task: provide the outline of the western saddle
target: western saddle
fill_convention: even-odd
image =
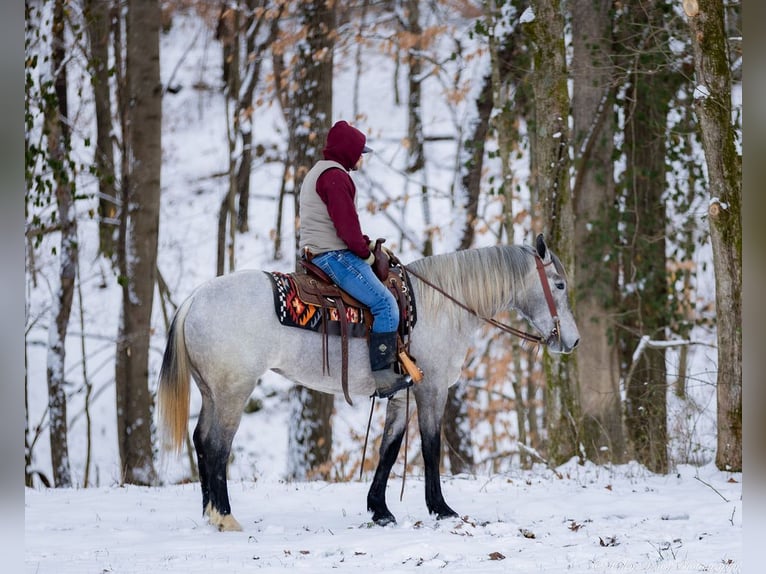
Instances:
[[[319,307],[324,311],[331,309],[337,310],[340,326],[341,348],[341,374],[342,388],[345,399],[349,404],[353,405],[348,389],[348,341],[349,337],[346,310],[348,306],[365,310],[364,319],[367,333],[371,329],[373,317],[368,307],[335,285],[328,275],[310,261],[311,257],[304,254],[299,261],[303,271],[293,274],[299,298],[305,303]],[[412,303],[410,299],[411,292],[406,282],[404,265],[398,264],[388,267],[383,274],[376,268],[376,276],[384,275],[383,282],[394,295],[398,303],[400,314],[400,331],[398,339],[398,357],[403,369],[409,373],[415,382],[420,382],[423,375],[407,352],[403,339],[409,337],[409,329],[414,322],[412,317],[408,317]],[[323,321],[322,334],[323,372],[329,374],[328,334],[325,321]]]

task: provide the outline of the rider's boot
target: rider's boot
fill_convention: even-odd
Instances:
[[[369,351],[371,368],[376,387],[374,395],[379,398],[391,398],[396,392],[411,387],[413,383],[409,375],[401,375],[394,371],[397,347],[397,332],[380,333],[370,332]]]

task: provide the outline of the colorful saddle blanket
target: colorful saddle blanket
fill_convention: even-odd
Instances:
[[[323,290],[318,286],[323,282],[310,274],[302,273],[298,276],[294,273],[268,272],[273,288],[275,311],[282,325],[300,328],[332,335],[340,335],[345,331],[349,337],[366,337],[372,323],[373,317],[371,311],[365,306],[344,293],[343,298],[345,304],[335,305],[332,300],[323,302],[318,292]],[[385,283],[397,299],[400,315],[399,332],[403,339],[407,339],[416,322],[416,307],[409,281],[402,264],[391,266],[389,276]],[[346,323],[344,330],[341,326],[339,308],[343,309]]]
[[[269,272],[272,281],[274,297],[275,311],[282,325],[335,335],[341,335],[340,319],[338,309],[333,307],[323,307],[305,302],[300,297],[294,274],[288,274],[277,272]],[[372,318],[370,311],[365,308],[347,305],[345,309],[345,318],[348,335],[352,337],[366,337],[368,329],[365,321],[371,322]]]

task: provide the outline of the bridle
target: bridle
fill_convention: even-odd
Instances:
[[[545,345],[555,338],[560,341],[560,321],[551,290],[545,274],[545,267],[553,263],[553,259],[547,263],[543,263],[542,259],[538,254],[534,253],[536,268],[540,278],[545,299],[554,324],[553,328],[547,337],[526,332],[491,318],[482,317],[469,307],[446,292],[440,287],[429,281],[419,274],[406,267],[406,271],[469,313],[504,332],[514,335],[524,340],[538,344]]]
[[[535,260],[536,266],[541,282],[544,294],[554,325],[546,342],[555,338],[560,342],[560,321],[547,278],[545,274],[544,267],[553,263],[553,258],[547,263],[543,263],[541,257],[535,252]]]

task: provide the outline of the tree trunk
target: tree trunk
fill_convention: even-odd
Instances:
[[[77,232],[74,205],[74,186],[69,168],[69,126],[67,88],[67,69],[65,61],[65,13],[63,0],[56,0],[54,7],[52,39],[51,75],[54,79],[56,104],[47,104],[45,114],[48,146],[53,174],[61,237],[59,260],[59,285],[52,299],[51,313],[53,321],[49,328],[47,368],[50,443],[52,470],[55,487],[68,487],[72,485],[67,435],[68,431],[65,375],[66,357],[65,343],[73,298],[77,259]]]
[[[128,160],[123,208],[125,245],[120,249],[122,255],[120,280],[123,288],[123,304],[117,344],[116,379],[118,424],[118,441],[124,483],[149,485],[156,481],[151,434],[152,400],[148,383],[148,360],[154,287],[156,280],[156,266],[160,200],[162,92],[159,55],[160,2],[128,0],[126,20],[127,131],[125,139]]]
[[[433,233],[430,203],[426,181],[423,125],[421,112],[422,92],[422,61],[421,54],[424,47],[422,43],[423,33],[420,23],[420,0],[405,0],[404,5],[407,19],[404,24],[408,47],[406,60],[408,68],[408,139],[406,167],[407,179],[405,187],[409,185],[411,179],[419,183],[424,232],[423,243],[421,251],[423,256],[429,256],[433,254]]]
[[[34,487],[34,472],[32,468],[33,456],[32,444],[30,440],[29,411],[29,389],[28,366],[28,346],[25,341],[24,362],[24,376],[25,428],[25,479],[24,483],[26,487]]]
[[[618,272],[615,247],[618,243],[613,166],[614,112],[613,69],[610,65],[611,48],[612,4],[611,0],[574,0],[572,4],[573,72],[573,114],[575,159],[577,171],[573,193],[576,216],[575,237],[577,268],[576,274],[577,318],[582,340],[589,343],[578,350],[578,373],[582,414],[582,442],[588,459],[600,463],[624,463],[626,453],[620,392],[619,356],[614,342],[615,326],[613,321]]]
[[[84,8],[87,25],[90,52],[89,65],[91,72],[96,120],[96,144],[94,162],[99,184],[99,252],[111,261],[115,254],[115,245],[117,238],[117,192],[115,184],[116,177],[112,136],[113,129],[111,103],[109,55],[110,29],[110,20],[112,12],[112,5],[111,1],[86,0]]]
[[[529,437],[527,431],[527,414],[530,409],[534,409],[534,405],[533,400],[529,397],[525,400],[524,393],[525,387],[524,383],[525,375],[529,374],[523,367],[521,362],[522,354],[522,350],[518,344],[514,344],[511,348],[513,355],[513,370],[511,374],[512,380],[512,386],[514,394],[517,419],[517,428],[519,448],[519,463],[521,468],[526,469],[531,468],[530,457],[527,451],[524,447],[530,446]]]
[[[626,295],[624,302],[625,327],[623,348],[627,363],[641,336],[648,335],[656,340],[665,338],[665,331],[670,323],[666,261],[667,216],[664,199],[666,184],[666,126],[670,100],[678,87],[678,77],[668,67],[666,48],[668,39],[664,30],[663,13],[667,8],[662,1],[649,8],[640,0],[635,0],[626,13],[632,19],[627,23],[625,48],[628,60],[633,62],[625,96],[625,150],[626,160],[625,183],[625,230],[627,249],[624,274]],[[668,472],[667,395],[667,376],[665,354],[661,349],[653,349],[642,356],[631,377],[626,382],[626,423],[635,458],[654,472],[664,473]]]
[[[534,44],[532,83],[535,101],[533,142],[534,166],[531,176],[532,193],[540,199],[543,225],[547,228],[548,243],[557,254],[570,274],[574,274],[574,219],[569,177],[569,132],[568,127],[569,103],[564,37],[564,23],[559,0],[533,0],[532,5],[535,17],[526,27]],[[546,381],[546,398],[548,442],[547,446],[548,458],[555,465],[579,454],[579,419],[577,365],[574,355],[553,355],[545,351],[544,358]],[[574,284],[574,278],[570,277],[570,284]]]
[[[243,151],[238,145],[238,104],[241,86],[239,37],[240,33],[240,11],[235,7],[229,7],[226,3],[222,3],[215,37],[222,42],[223,54],[223,78],[225,85],[225,107],[229,162],[228,171],[228,186],[219,211],[217,241],[216,276],[225,274],[227,258],[229,263],[227,272],[233,272],[235,268],[234,256],[236,235],[234,222],[237,188],[236,166],[237,158]]]
[[[720,1],[700,0],[685,6],[692,33],[697,91],[704,89],[706,93],[696,93],[695,104],[707,165],[710,200],[709,220],[716,284],[718,362],[717,385],[717,415],[718,431],[716,464],[719,469],[737,472],[742,470],[742,271],[741,157],[735,147],[735,130],[731,118],[731,86],[730,67],[724,23],[723,5]],[[694,3],[699,5],[698,12],[693,9]]]
[[[322,157],[321,150],[332,122],[332,99],[333,57],[335,34],[335,4],[327,0],[312,0],[300,3],[298,18],[300,26],[306,31],[306,37],[297,43],[297,59],[292,78],[297,88],[288,111],[288,124],[291,136],[290,149],[292,153],[289,159],[294,171],[293,175],[296,222],[299,221],[299,185],[313,164]],[[291,411],[288,446],[288,475],[296,479],[302,479],[314,476],[326,476],[332,448],[332,431],[331,418],[335,396],[304,388],[295,388],[291,394]],[[298,255],[299,227],[296,231],[296,268]]]
[[[489,73],[484,79],[484,84],[480,93],[476,100],[477,116],[471,137],[464,142],[465,154],[468,158],[465,164],[465,171],[461,179],[465,197],[465,222],[462,237],[458,249],[467,249],[472,247],[475,235],[475,229],[481,190],[481,180],[484,162],[485,145],[489,129],[489,122],[493,107],[492,92],[493,88],[492,77]]]
[[[467,407],[467,389],[465,383],[462,381],[450,387],[443,422],[443,429],[445,452],[450,464],[450,470],[452,474],[469,473],[473,472],[474,460],[470,430],[470,422]]]
[[[270,0],[248,0],[243,4],[231,7],[223,3],[220,11],[217,35],[223,46],[223,76],[226,86],[227,109],[231,110],[230,123],[231,127],[230,170],[231,189],[236,198],[236,230],[241,233],[248,232],[249,202],[251,166],[253,159],[253,135],[255,131],[253,120],[253,95],[260,79],[261,66],[264,60],[264,54],[276,39],[279,31],[278,22],[288,4],[280,3],[272,9]],[[269,26],[269,35],[259,44],[257,40],[264,26]]]
[[[330,464],[332,452],[332,433],[331,418],[334,406],[333,395],[315,391],[295,384],[289,392],[290,414],[290,425],[288,439],[288,461],[287,475],[290,480],[327,479],[330,475]]]
[[[247,0],[248,14],[245,27],[245,51],[247,55],[244,70],[245,81],[239,97],[238,110],[238,129],[242,143],[242,152],[237,171],[237,191],[238,197],[237,228],[240,233],[246,233],[249,229],[249,212],[250,178],[253,158],[253,136],[255,129],[252,115],[253,109],[253,96],[260,77],[261,66],[264,60],[264,52],[276,40],[279,29],[277,24],[286,4],[279,3],[276,14],[268,10],[260,11],[256,20],[256,7],[269,5],[268,0],[259,2]],[[263,25],[269,25],[270,34],[264,42],[257,44],[256,39]]]

